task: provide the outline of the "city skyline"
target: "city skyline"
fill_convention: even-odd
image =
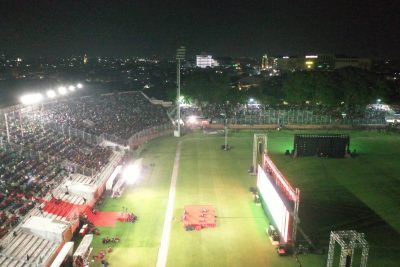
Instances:
[[[139,2],[129,1],[122,2],[98,1],[40,1],[35,3],[16,1],[1,2],[1,23],[4,37],[0,41],[0,53],[27,56],[59,56],[88,54],[90,56],[144,56],[174,57],[176,48],[182,45],[186,46],[188,55],[194,55],[203,51],[221,55],[258,57],[266,53],[273,55],[303,55],[312,53],[341,54],[352,56],[376,58],[399,58],[400,54],[397,48],[400,44],[400,38],[397,34],[400,21],[396,15],[399,9],[399,4],[388,1],[323,1],[308,1],[304,4],[293,1],[222,1],[161,1],[152,0]]]

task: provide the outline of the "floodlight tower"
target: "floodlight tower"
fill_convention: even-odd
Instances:
[[[178,127],[176,133],[175,131],[175,136],[178,137],[180,137],[180,113],[180,76],[181,60],[184,60],[186,50],[184,46],[181,46],[181,47],[177,49],[176,57],[177,63],[177,121]]]

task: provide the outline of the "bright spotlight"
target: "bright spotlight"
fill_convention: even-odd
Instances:
[[[83,85],[80,83],[79,83],[75,86],[79,89],[83,88]]]
[[[56,92],[53,90],[48,90],[46,93],[46,94],[48,98],[52,98],[56,97]]]
[[[38,103],[43,99],[43,95],[39,93],[31,93],[33,94],[28,94],[21,97],[20,100],[22,104],[28,105]]]
[[[196,116],[190,116],[188,119],[188,121],[189,123],[194,124],[196,121]]]
[[[61,85],[58,89],[58,91],[61,95],[65,95],[67,92],[67,91],[66,87],[62,86]]]
[[[75,86],[71,85],[67,88],[71,91],[75,91]]]
[[[134,164],[129,165],[124,168],[122,176],[126,184],[131,185],[135,184],[139,177],[141,172],[142,162],[142,158],[137,160],[133,163]]]

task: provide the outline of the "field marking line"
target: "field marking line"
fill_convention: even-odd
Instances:
[[[170,235],[172,223],[174,203],[176,191],[176,185],[178,174],[180,158],[181,148],[181,141],[179,141],[177,145],[176,154],[173,167],[173,171],[172,171],[170,187],[167,207],[165,215],[163,230],[162,236],[157,259],[156,267],[166,267],[168,252]]]

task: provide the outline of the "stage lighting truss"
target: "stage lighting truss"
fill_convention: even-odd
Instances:
[[[368,258],[369,246],[367,241],[365,240],[364,233],[359,233],[354,230],[348,230],[346,231],[331,231],[328,254],[327,267],[333,267],[335,247],[336,242],[340,245],[341,249],[339,267],[350,267],[352,266],[354,251],[357,247],[362,249],[360,267],[366,267]],[[349,258],[350,256],[350,262]]]
[[[257,169],[257,164],[258,166],[257,160],[257,156],[260,155],[262,156],[265,153],[267,153],[267,135],[265,134],[254,134],[253,143],[253,174],[256,175]]]

